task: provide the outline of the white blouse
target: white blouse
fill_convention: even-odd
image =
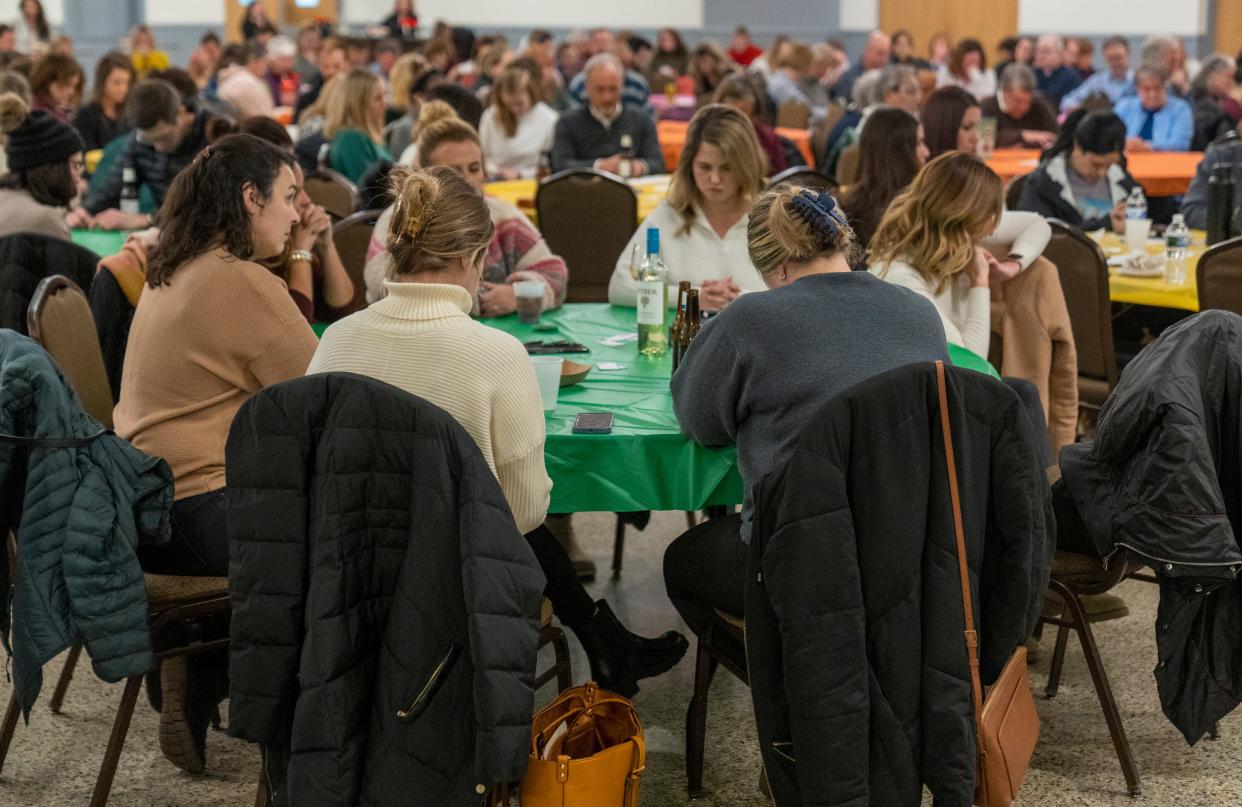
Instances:
[[[636,283],[630,272],[631,255],[635,244],[640,244],[645,251],[647,228],[655,226],[660,230],[661,253],[669,272],[669,286],[675,290],[680,281],[689,281],[697,288],[704,280],[718,280],[729,278],[745,292],[760,291],[768,288],[750,260],[747,248],[747,216],[743,215],[722,237],[717,234],[701,210],[694,208],[695,215],[689,233],[683,233],[684,218],[664,201],[643,221],[619,257],[609,284],[608,298],[612,305],[636,306]]]
[[[985,358],[990,346],[991,308],[990,289],[986,287],[971,287],[970,272],[962,271],[952,278],[937,295],[935,281],[925,276],[914,266],[902,260],[896,260],[873,266],[868,270],[887,281],[910,289],[930,300],[940,313],[948,342],[961,346]],[[995,231],[980,244],[1000,260],[1017,259],[1023,271],[1042,253],[1051,236],[1051,228],[1039,214],[1005,210]]]
[[[541,155],[551,150],[554,130],[559,114],[544,102],[538,102],[520,119],[514,136],[508,137],[493,105],[486,108],[480,122],[479,133],[488,170],[501,169],[517,169],[522,177],[533,177],[538,169]]]
[[[964,89],[981,101],[996,94],[997,88],[995,74],[990,70],[981,70],[977,68],[971,68],[968,80],[964,81],[950,73],[947,65],[943,65],[937,73],[937,87],[956,86]]]

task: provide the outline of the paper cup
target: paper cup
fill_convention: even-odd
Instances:
[[[545,291],[545,285],[542,281],[534,280],[520,281],[513,284],[516,308],[520,322],[524,324],[537,324],[542,313]]]
[[[530,358],[535,370],[544,411],[548,412],[554,410],[557,404],[563,360],[561,357],[547,356],[532,356]]]
[[[1145,253],[1151,226],[1151,219],[1126,219],[1125,226],[1125,242],[1129,251],[1133,253]]]

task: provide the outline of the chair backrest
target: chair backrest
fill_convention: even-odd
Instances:
[[[836,171],[836,181],[839,186],[847,186],[853,183],[857,177],[860,160],[860,148],[858,144],[854,144],[845,148],[839,156]]]
[[[537,190],[535,200],[540,229],[550,249],[565,260],[571,275],[566,302],[606,302],[609,282],[617,260],[637,227],[637,198],[633,190],[619,177],[593,169],[570,169],[543,179]]]
[[[796,166],[787,169],[770,178],[767,186],[771,188],[786,183],[791,183],[818,190],[835,193],[836,185],[826,176],[805,166]]]
[[[797,99],[791,99],[780,104],[777,111],[776,126],[780,128],[807,129],[811,116],[811,111],[807,104]]]
[[[1029,175],[1021,175],[1011,180],[1005,194],[1005,206],[1007,210],[1017,210],[1022,193],[1024,185]]]
[[[1110,391],[1118,380],[1112,330],[1112,317],[1107,260],[1099,245],[1075,227],[1055,219],[1049,219],[1052,235],[1043,254],[1056,265],[1066,303],[1077,353],[1079,375],[1107,382]]]
[[[348,307],[348,313],[366,308],[364,271],[366,263],[366,257],[375,224],[382,211],[376,210],[365,210],[351,215],[333,225],[333,241],[340,259],[354,286],[354,295]]]
[[[86,412],[109,429],[113,426],[112,414],[114,403],[95,325],[87,297],[79,286],[61,275],[52,275],[42,280],[37,287],[27,314],[29,335],[49,353],[76,392]]]
[[[1222,309],[1242,314],[1242,236],[1215,245],[1203,253],[1197,264],[1197,290],[1200,310],[1213,309]]]
[[[314,203],[321,206],[336,220],[347,218],[355,212],[358,202],[358,191],[356,186],[344,176],[330,169],[322,168],[306,175],[304,185],[306,192]]]

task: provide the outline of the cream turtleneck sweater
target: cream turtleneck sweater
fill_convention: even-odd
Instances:
[[[545,423],[535,375],[526,351],[514,337],[470,319],[471,295],[456,285],[385,281],[387,296],[367,308],[339,321],[326,330],[308,369],[308,373],[340,371],[358,373],[396,386],[447,410],[472,437],[497,478],[519,528],[524,534],[543,524],[552,486],[544,465]]]

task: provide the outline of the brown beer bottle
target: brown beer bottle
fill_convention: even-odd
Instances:
[[[670,327],[669,334],[669,344],[673,351],[673,365],[675,370],[680,357],[676,352],[677,336],[685,321],[685,299],[691,287],[690,281],[681,281],[679,284],[675,317]]]
[[[701,319],[699,295],[699,290],[691,289],[688,293],[685,320],[680,337],[680,352],[683,357],[694,337],[699,333],[701,327]]]

